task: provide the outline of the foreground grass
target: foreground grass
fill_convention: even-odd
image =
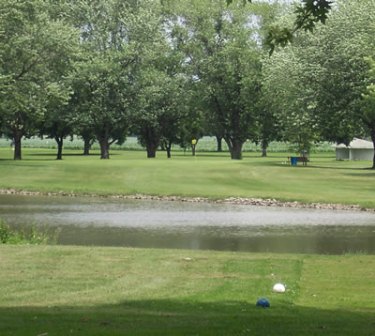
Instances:
[[[52,192],[67,192],[105,195],[112,194],[121,194],[126,195],[135,194],[189,196],[199,196],[212,198],[239,197],[275,198],[279,200],[290,201],[355,204],[365,207],[375,208],[375,170],[366,169],[371,166],[371,162],[337,162],[332,154],[320,155],[313,155],[308,166],[291,167],[286,162],[288,153],[274,154],[267,158],[260,158],[258,154],[246,153],[242,161],[230,160],[228,153],[198,153],[197,157],[179,152],[170,159],[166,159],[165,153],[158,153],[157,159],[146,159],[144,152],[113,151],[111,160],[100,160],[97,154],[87,157],[80,156],[81,151],[66,150],[63,161],[55,161],[55,150],[24,149],[24,160],[15,162],[11,158],[12,152],[10,148],[0,148],[0,188],[13,188],[21,190]]]
[[[375,302],[372,295],[375,291],[375,260],[372,256],[358,255],[334,256],[284,255],[197,251],[43,246],[0,246],[0,335],[165,335],[373,335],[375,328]],[[272,293],[273,284],[280,281],[287,284],[287,292],[283,294]],[[271,309],[256,308],[255,303],[259,297],[267,297],[271,303]]]

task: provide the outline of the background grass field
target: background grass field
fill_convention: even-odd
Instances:
[[[24,138],[21,145],[25,148],[33,148],[56,149],[57,145],[54,139],[35,137],[30,138]],[[205,136],[198,140],[197,150],[201,152],[215,152],[217,148],[216,137]],[[129,136],[122,145],[117,145],[115,144],[111,145],[111,150],[136,150],[143,151],[145,150],[139,143],[135,136]],[[268,150],[270,153],[281,152],[287,152],[291,151],[293,147],[290,143],[274,141],[270,143]],[[83,142],[79,137],[75,136],[72,138],[65,139],[64,144],[64,148],[66,149],[83,150]],[[320,143],[314,144],[311,149],[313,153],[320,153],[325,152],[332,153],[334,152],[334,148],[330,142],[321,142]],[[244,152],[261,152],[261,145],[248,141],[243,146]],[[11,143],[11,139],[0,138],[0,147],[10,147]],[[184,151],[184,149],[177,145],[173,145],[173,151]],[[228,148],[224,140],[222,143],[223,151],[228,151]],[[92,149],[97,150],[100,148],[98,143],[94,142]]]
[[[245,153],[242,161],[230,160],[228,153],[218,153],[198,152],[196,157],[184,152],[174,152],[172,159],[167,159],[164,152],[159,152],[156,159],[147,159],[144,151],[112,151],[111,160],[100,160],[97,151],[93,151],[91,156],[85,157],[77,150],[66,150],[63,161],[55,161],[55,150],[49,149],[25,148],[22,161],[12,161],[12,150],[8,148],[0,148],[0,188],[48,192],[59,192],[104,195],[130,195],[134,194],[193,197],[198,196],[211,198],[246,197],[273,198],[284,201],[291,201],[354,204],[375,209],[375,170],[368,169],[372,162],[362,161],[336,161],[333,155],[329,153],[312,154],[308,166],[291,167],[287,161],[288,153],[272,153],[266,158],[261,158],[258,153]]]
[[[308,335],[373,335],[375,331],[375,302],[372,295],[375,291],[375,260],[373,256],[361,255],[332,256],[293,254],[265,254],[197,251],[56,246],[0,245],[0,336],[71,335]],[[32,191],[106,195],[129,195],[138,194],[166,196],[171,195],[191,197],[200,196],[214,199],[230,197],[258,197],[292,201],[353,204],[374,208],[375,171],[368,168],[371,162],[337,162],[332,152],[312,154],[308,167],[291,167],[287,161],[288,152],[271,153],[268,158],[261,158],[258,152],[245,152],[243,161],[231,161],[228,153],[200,152],[193,158],[189,152],[175,151],[171,160],[161,151],[155,160],[146,159],[145,151],[112,151],[111,160],[100,160],[97,150],[87,157],[81,156],[81,150],[66,149],[63,161],[55,160],[55,150],[47,148],[25,148],[23,160],[13,161],[11,147],[0,147],[0,188]],[[271,309],[258,308],[254,304],[259,297],[267,297],[271,303]],[[272,293],[272,287],[277,281],[287,284],[287,292],[283,294]]]

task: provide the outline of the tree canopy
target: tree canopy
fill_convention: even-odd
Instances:
[[[218,141],[218,150],[222,139],[226,142],[232,159],[242,159],[242,145],[249,140],[262,144],[264,156],[269,142],[275,139],[289,141],[296,151],[308,151],[316,141],[349,142],[355,136],[373,137],[373,61],[375,57],[373,13],[375,4],[372,0],[292,1],[164,0],[160,1],[82,0],[78,1],[24,0],[16,2],[4,0],[0,3],[0,125],[2,134],[15,141],[15,159],[21,159],[21,138],[36,135],[53,138],[58,145],[57,159],[61,159],[64,139],[75,134],[85,139],[85,154],[94,140],[100,144],[102,160],[110,157],[110,145],[123,143],[129,134],[136,135],[151,159],[158,149],[164,149],[170,158],[172,144],[179,144],[185,148],[204,135],[214,135]]]

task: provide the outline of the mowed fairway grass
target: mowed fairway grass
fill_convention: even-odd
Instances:
[[[0,246],[0,336],[18,335],[22,336],[51,335],[215,335],[329,335],[372,336],[375,331],[375,257],[363,255],[327,256],[258,254],[226,252],[53,246]],[[287,291],[283,294],[272,293],[272,286],[280,281],[287,285]],[[271,308],[259,308],[254,305],[259,297],[266,297],[270,302]]]
[[[97,247],[0,245],[0,336],[133,335],[224,335],[278,335],[375,336],[375,257],[368,255],[352,255],[330,256],[322,255],[250,253]],[[110,160],[100,160],[97,154],[84,158],[78,151],[66,151],[63,161],[56,161],[53,150],[25,149],[23,161],[12,161],[10,148],[1,148],[0,153],[0,189],[104,195],[132,195],[137,194],[167,196],[204,197],[215,199],[230,197],[259,197],[290,201],[354,204],[375,209],[375,171],[368,169],[370,162],[337,162],[332,155],[313,155],[308,166],[291,167],[286,162],[288,154],[273,154],[266,158],[246,153],[242,161],[231,161],[228,154],[198,153],[196,157],[179,152],[168,160],[163,152],[155,159],[146,159],[144,152],[114,151]],[[278,282],[286,283],[288,290],[283,294],[272,293],[272,286]],[[269,299],[272,307],[265,309],[254,306],[261,296]]]
[[[273,198],[283,201],[289,201],[354,204],[375,209],[375,170],[367,169],[372,166],[370,161],[352,162],[336,161],[333,155],[321,154],[313,154],[307,167],[300,166],[292,167],[287,163],[287,153],[273,154],[266,158],[259,157],[259,153],[245,153],[242,161],[231,160],[228,153],[199,153],[193,158],[189,152],[175,152],[170,160],[164,152],[159,152],[156,159],[147,159],[144,151],[111,151],[111,160],[100,160],[97,152],[87,157],[80,155],[80,151],[66,150],[63,161],[55,161],[55,150],[39,149],[23,149],[23,160],[14,162],[11,158],[12,154],[11,148],[0,148],[0,189],[11,189],[48,192],[63,192],[81,194],[114,195],[131,195],[135,194],[169,196],[204,197],[215,199],[230,197],[240,197]]]

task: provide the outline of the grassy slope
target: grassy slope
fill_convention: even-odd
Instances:
[[[366,255],[324,256],[258,254],[222,252],[109,248],[62,247],[53,246],[2,246],[0,250],[0,332],[1,336],[16,335],[113,335],[335,335],[373,335],[375,303],[371,294],[375,292],[375,258]],[[287,284],[287,292],[283,294],[272,293],[272,285],[280,280]],[[259,297],[268,297],[271,303],[271,309],[256,308],[255,303]]]
[[[373,335],[375,305],[372,294],[375,290],[375,259],[371,256],[321,256],[256,254],[188,251],[40,246],[0,246],[0,335],[138,335]],[[203,196],[217,198],[233,196],[274,198],[310,202],[354,203],[374,208],[375,171],[363,169],[370,165],[366,162],[337,162],[330,156],[314,156],[308,167],[291,167],[284,164],[286,153],[263,159],[248,154],[243,161],[231,161],[226,154],[201,154],[194,158],[180,154],[168,161],[161,152],[156,160],[146,160],[144,152],[115,152],[111,160],[102,162],[97,156],[81,157],[71,150],[62,162],[54,160],[54,151],[29,149],[24,152],[24,160],[19,162],[10,161],[11,150],[0,148],[0,188],[15,188],[24,190],[108,194],[132,194],[136,193],[166,195]],[[280,280],[288,285],[288,292],[282,296],[271,292],[272,285]],[[254,305],[259,296],[269,297],[272,306],[270,310],[258,309]]]
[[[165,153],[159,153],[156,159],[146,159],[144,152],[132,152],[114,151],[111,160],[99,160],[98,156],[83,157],[74,151],[65,151],[66,155],[62,161],[56,161],[54,150],[28,149],[24,150],[24,160],[15,163],[11,158],[12,151],[8,148],[1,148],[0,153],[0,188],[12,188],[36,191],[60,191],[80,193],[111,194],[128,194],[199,196],[214,198],[222,198],[231,196],[272,198],[295,201],[353,204],[375,208],[375,171],[368,169],[370,162],[337,162],[331,155],[314,155],[308,167],[292,167],[285,163],[287,154],[273,154],[267,158],[261,158],[256,154],[246,154],[243,161],[229,160],[228,154],[200,153],[195,158],[188,154],[178,153],[169,160],[165,158]]]

